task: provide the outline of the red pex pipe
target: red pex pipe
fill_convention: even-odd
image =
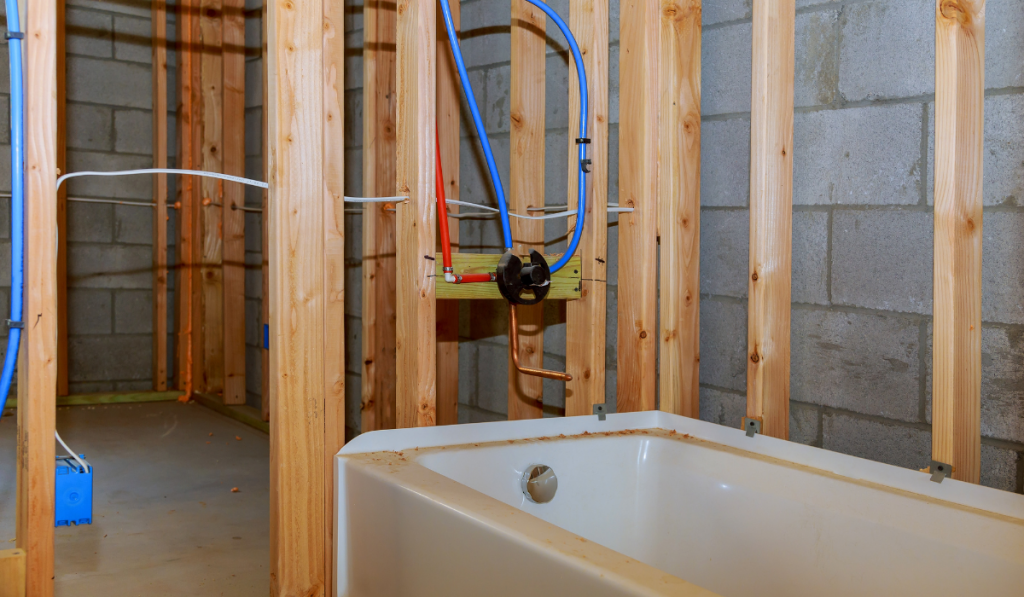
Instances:
[[[442,246],[443,264],[443,272],[454,274],[451,253],[451,245],[448,219],[444,179],[440,154],[439,136],[436,132],[435,138],[436,152],[436,178],[435,182],[437,202],[437,208]],[[455,283],[492,282],[496,280],[496,274],[469,274],[455,275]]]

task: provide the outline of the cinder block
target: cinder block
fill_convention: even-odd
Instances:
[[[344,97],[345,105],[344,109],[345,115],[344,129],[345,147],[361,147],[363,143],[364,131],[363,92],[361,90],[346,92]],[[260,116],[257,114],[254,127],[261,127]],[[262,132],[260,128],[256,128],[256,131]]]
[[[1020,366],[1024,359],[1024,332],[1018,329],[983,327],[982,334],[982,399],[981,432],[983,436],[1017,442],[1024,442],[1024,369]],[[928,396],[929,404],[929,422],[931,419],[931,378],[929,378]],[[932,362],[929,354],[929,371]]]
[[[994,211],[985,214],[983,223],[982,296],[982,317],[983,321],[1020,324],[1024,323],[1024,302],[1021,297],[1024,296],[1024,256],[1020,249],[1024,234],[1024,213],[1014,212]]]
[[[1020,453],[1010,450],[983,444],[981,448],[981,485],[1012,492],[1019,491],[1018,482],[1018,471],[1021,461]]]
[[[5,197],[0,197],[0,239],[9,239],[11,234],[10,219],[10,199]]]
[[[69,289],[68,294],[68,332],[70,336],[108,334],[113,331],[112,312],[112,300],[111,293],[106,290],[91,290]]]
[[[839,88],[844,100],[855,101],[917,96],[934,93],[935,59],[935,4],[933,0],[878,0],[845,6],[840,49],[840,73]]]
[[[6,191],[9,193],[11,190],[11,181],[10,168],[0,168],[0,190]],[[11,149],[9,145],[0,145],[0,163],[9,164],[11,163]]]
[[[985,6],[985,36],[986,40],[985,73],[985,84],[987,88],[996,88],[1019,87],[1024,85],[1024,63],[1019,59],[1024,53],[1024,14],[1021,10],[1020,3],[1015,0],[989,0]]]
[[[619,93],[620,83],[620,47],[617,45],[609,47],[609,98],[608,100],[609,124],[617,124],[620,122],[620,97]],[[577,137],[574,133],[573,138]]]
[[[746,395],[739,392],[727,392],[701,386],[699,398],[700,419],[706,421],[732,428],[740,428],[742,419],[745,415],[746,409]]]
[[[246,156],[261,156],[262,146],[262,108],[251,108],[245,110],[245,152]],[[347,96],[345,110],[347,119],[350,106]]]
[[[985,122],[983,199],[985,205],[1024,206],[1024,146],[1019,141],[1024,133],[1024,95],[1000,95],[987,98],[985,102]],[[930,118],[929,153],[930,164],[934,164],[934,115]],[[929,197],[933,203],[934,183],[929,186]],[[933,172],[934,166],[928,172]]]
[[[362,50],[364,43],[364,36],[362,31],[358,31],[345,36],[346,57],[344,63],[344,87],[345,91],[362,88],[363,76],[363,67]]]
[[[347,315],[356,316],[358,317],[362,315],[362,276],[363,274],[361,262],[350,262],[345,264],[345,311]]]
[[[509,62],[511,55],[511,38],[510,34],[511,14],[506,5],[500,9],[490,2],[473,2],[461,7],[461,47],[467,68]]]
[[[148,335],[105,335],[73,337],[69,339],[69,379],[74,382],[106,382],[151,379],[152,373],[152,338]]]
[[[244,216],[245,226],[245,251],[259,253],[262,249],[262,214],[251,212],[245,212]],[[348,247],[346,247],[346,258],[349,257]],[[346,242],[348,239],[348,230],[346,226]],[[346,224],[347,225],[350,218],[346,218]]]
[[[931,458],[931,436],[930,431],[856,418],[843,413],[826,413],[823,418],[823,445],[825,449],[902,467],[918,470],[929,465]]]
[[[917,211],[856,211],[836,210],[833,217],[832,288],[832,300],[836,304],[927,314],[931,312],[932,298],[933,215],[929,213]]]
[[[265,181],[267,178],[263,170],[263,166],[262,157],[259,156],[255,157],[245,157],[245,176],[254,180]],[[244,203],[249,206],[262,206],[262,201],[263,189],[249,185],[245,185],[244,190]]]
[[[795,73],[794,102],[796,106],[825,105],[833,102],[838,98],[839,54],[837,42],[839,15],[839,10],[830,10],[799,14],[796,18]]]
[[[65,47],[67,54],[105,58],[111,57],[113,53],[113,28],[111,15],[107,13],[71,7],[67,7],[65,14]],[[25,15],[20,15],[23,31],[25,26]]]
[[[264,333],[261,321],[260,305],[260,301],[251,299],[245,299],[245,345],[261,348],[263,347]]]
[[[806,211],[801,210],[793,213],[792,248],[792,302],[828,305],[827,285],[828,281],[828,213],[820,211]]]
[[[483,117],[485,126],[489,134],[506,133],[510,131],[510,114],[511,108],[510,95],[511,69],[510,65],[500,65],[485,70],[485,90],[481,97],[486,97],[486,102],[481,98],[477,98]]]
[[[72,149],[81,149],[107,151],[114,150],[113,122],[112,112],[109,108],[98,106],[69,103],[67,107],[67,148]]]
[[[707,207],[746,207],[748,203],[750,184],[750,123],[748,118],[731,118],[727,120],[706,120],[702,123],[701,138],[701,205]]]
[[[261,107],[263,102],[262,77],[262,58],[245,62],[245,79],[246,83],[245,94],[245,108]],[[346,89],[348,81],[348,68],[351,58],[346,58],[345,64],[346,70]],[[359,80],[361,81],[361,70],[360,68]],[[361,56],[359,61],[361,64]]]
[[[84,57],[71,56],[67,57],[67,100],[73,102],[83,102],[144,109],[152,107],[152,91],[151,70],[149,65],[133,64]],[[117,93],[112,93],[111,89],[116,89]]]
[[[10,100],[9,96],[4,95],[0,97],[0,144],[10,144]]]
[[[105,392],[111,392],[116,391],[114,382],[77,382],[69,381],[69,392],[72,394],[79,394]]]
[[[246,54],[254,53],[258,54],[260,50],[262,42],[262,18],[251,14],[246,14],[244,23],[245,31],[245,42]],[[348,27],[349,22],[354,18],[358,17],[361,22],[361,10],[355,9],[345,11],[345,31],[351,31]]]
[[[605,323],[606,327],[605,346],[605,357],[606,369],[617,369],[617,287],[606,286],[606,316]]]
[[[475,405],[478,393],[477,389],[478,376],[478,363],[476,342],[460,342],[458,355],[459,369],[459,396],[458,401],[460,409],[464,405]]]
[[[141,154],[151,156],[153,147],[153,122],[152,111],[134,110],[114,110],[114,119],[115,152],[122,153]]]
[[[68,202],[67,209],[67,241],[72,242],[110,242],[113,238],[113,206],[106,204],[101,204],[77,202]]]
[[[115,334],[151,334],[153,330],[152,322],[153,318],[152,310],[153,304],[151,291],[120,291],[114,293],[114,312]]]
[[[153,242],[153,208],[123,205],[114,205],[114,242],[129,244],[140,244],[152,246]]]
[[[345,164],[344,180],[345,188],[345,194],[351,196],[363,196],[362,165],[362,149],[345,150],[344,160]]]
[[[0,93],[9,94],[10,90],[9,55],[8,52],[7,44],[0,44]]]
[[[152,248],[142,245],[106,245],[76,244],[68,252],[68,268],[69,286],[76,288],[141,289],[151,288],[152,283],[151,264]]]
[[[700,305],[701,334],[700,341],[700,379],[703,383],[741,392],[746,392],[746,357],[747,323],[746,305],[738,302],[703,298]]]
[[[151,20],[117,15],[114,19],[114,57],[119,60],[152,64],[152,27]]]
[[[921,196],[922,172],[921,140],[923,121],[923,107],[919,104],[898,104],[798,113],[794,120],[794,204],[917,204]]]
[[[477,342],[478,365],[477,380],[477,405],[480,409],[499,414],[507,415],[508,382],[507,374],[509,363],[508,347],[499,345],[486,341]]]
[[[345,370],[351,373],[361,375],[363,370],[362,336],[363,330],[360,318],[346,316],[345,321]]]
[[[705,210],[701,212],[700,293],[736,297],[746,297],[748,289],[747,272],[749,268],[749,212],[745,210]]]
[[[752,25],[746,22],[705,31],[702,40],[702,112],[705,116],[718,114],[750,112],[751,59]]]
[[[347,428],[352,428],[358,433],[361,429],[361,377],[351,374],[346,374],[345,379],[345,413],[346,419],[345,424]]]
[[[151,391],[153,387],[151,379],[142,379],[140,380],[115,382],[113,389],[116,392],[132,392]]]
[[[879,315],[794,309],[792,313],[791,352],[791,398],[796,401],[833,407],[908,422],[918,422],[920,404],[919,325],[916,318],[897,315]]]
[[[345,31],[349,32],[363,29],[363,16],[362,7],[363,3],[359,0],[345,0],[346,7],[345,14]]]
[[[702,23],[704,27],[724,22],[747,19],[752,18],[752,7],[751,0],[719,0],[721,1],[709,2],[703,6],[702,19]]]
[[[245,272],[245,294],[246,298],[259,299],[262,293],[262,273],[259,269],[247,268]],[[346,289],[346,293],[352,290]],[[254,254],[258,256],[261,254]]]
[[[791,401],[790,408],[789,440],[798,443],[809,445],[819,445],[821,429],[821,409],[816,406]]]
[[[68,188],[69,195],[76,196],[124,199],[152,200],[152,176],[141,175],[139,176],[113,177],[81,177],[68,180],[65,184]],[[75,150],[69,150],[67,154],[68,170],[72,172],[87,170],[122,170],[147,168],[152,167],[152,157],[104,153]]]
[[[246,388],[247,394],[252,393],[259,397],[252,406],[259,408],[261,407],[262,377],[262,358],[261,349],[250,346],[246,346],[245,357],[246,355]],[[249,403],[248,395],[247,397],[247,403]]]

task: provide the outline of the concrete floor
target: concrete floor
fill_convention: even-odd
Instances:
[[[94,465],[94,519],[91,525],[56,528],[55,585],[57,596],[75,597],[135,595],[187,596],[202,595],[247,596],[265,594],[269,591],[269,436],[195,404],[163,403],[59,408],[56,427],[66,442]],[[15,521],[15,417],[0,419],[0,547],[14,547]]]

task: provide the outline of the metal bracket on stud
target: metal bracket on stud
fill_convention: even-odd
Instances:
[[[24,322],[18,321],[14,321],[10,319],[6,319],[5,321],[8,328],[24,329]]]
[[[606,404],[593,404],[593,414],[597,415],[600,421],[605,421],[608,412]]]
[[[954,469],[955,468],[951,465],[933,460],[932,459],[929,470],[931,472],[931,476],[930,480],[937,483],[941,483],[946,477],[950,477]]]
[[[757,418],[743,417],[743,427],[746,431],[747,437],[754,437],[755,434],[761,434],[762,424],[761,419]]]

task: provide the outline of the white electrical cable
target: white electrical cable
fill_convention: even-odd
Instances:
[[[85,176],[119,176],[160,173],[192,175],[215,178],[254,186],[265,189],[269,188],[268,183],[246,178],[213,172],[179,169],[155,168],[141,169],[117,171],[83,171],[64,174],[57,179],[56,188],[60,188],[61,184],[67,179]]]
[[[345,196],[343,201],[351,203],[368,203],[391,202],[396,202],[408,200],[408,197],[403,196],[387,197],[366,198],[364,197],[353,197]]]
[[[89,468],[87,464],[79,457],[79,455],[72,450],[70,448],[64,441],[55,429],[55,436],[57,440],[70,456],[74,458],[85,471],[88,472]]]
[[[526,216],[513,213],[508,213],[512,217],[528,220],[543,220],[567,217],[577,214],[577,210],[567,210],[561,212],[543,215],[544,216]],[[494,213],[500,213],[498,209],[478,204],[454,200],[447,200],[446,203],[478,209]],[[608,207],[608,213],[625,213],[632,212],[634,208]],[[472,214],[449,214],[450,217],[459,217]]]

